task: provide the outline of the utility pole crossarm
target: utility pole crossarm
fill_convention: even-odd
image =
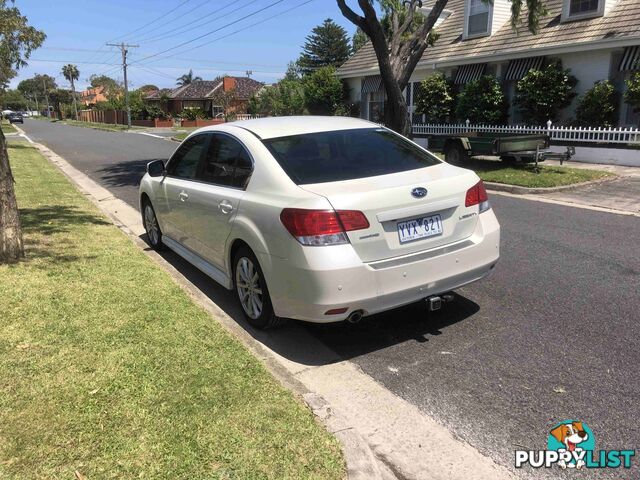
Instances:
[[[128,88],[127,69],[127,56],[129,48],[136,48],[140,45],[126,44],[123,42],[119,44],[108,43],[105,45],[120,48],[122,56],[122,63],[124,82],[124,86],[125,102],[127,114],[127,123],[129,130],[131,127],[131,112],[129,102]]]

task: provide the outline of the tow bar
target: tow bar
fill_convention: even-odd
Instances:
[[[448,303],[454,300],[454,293],[446,293],[441,295],[428,297],[426,299],[427,307],[429,311],[436,311],[441,309],[444,303]]]

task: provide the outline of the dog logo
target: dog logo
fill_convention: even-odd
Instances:
[[[591,469],[620,468],[627,469],[631,468],[633,459],[636,453],[633,449],[595,450],[595,438],[593,433],[584,421],[566,420],[555,425],[548,433],[546,450],[515,450],[515,468],[522,468],[528,466],[534,469],[559,467],[563,469]]]
[[[557,451],[561,453],[568,452],[574,457],[573,451],[579,455],[586,450],[593,451],[595,444],[593,434],[587,431],[588,427],[581,422],[577,421],[572,421],[568,423],[561,423],[551,430],[548,441],[548,449]],[[579,469],[585,466],[585,462],[580,456],[580,459],[567,462],[561,458],[558,462],[558,466],[562,468],[575,468]]]
[[[424,198],[427,194],[428,193],[426,188],[420,187],[416,187],[411,190],[411,195],[416,198]]]

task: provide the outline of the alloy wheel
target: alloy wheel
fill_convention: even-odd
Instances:
[[[243,256],[238,259],[236,270],[236,283],[239,299],[245,313],[252,319],[257,319],[262,315],[264,301],[262,289],[260,285],[260,276],[258,271],[252,261],[248,258]]]
[[[145,229],[147,233],[150,242],[154,246],[158,244],[159,240],[159,230],[157,220],[154,212],[152,207],[148,203],[145,207],[144,222],[145,220]]]

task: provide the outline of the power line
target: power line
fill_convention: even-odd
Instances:
[[[162,54],[179,48],[194,42],[208,36],[221,30],[237,23],[247,18],[251,17],[276,5],[283,2],[285,0],[278,0],[250,14],[246,15],[227,24],[223,26],[189,40],[180,44],[157,53],[146,57],[143,57],[138,63],[145,60],[158,56]]]
[[[175,11],[180,8],[191,0],[185,0],[172,9],[168,11],[151,21],[138,28],[127,33],[119,36],[112,40],[111,41],[129,36],[134,33],[138,32],[164,18]]]
[[[206,46],[241,32],[249,29],[285,14],[312,2],[316,0],[306,0],[306,1],[271,16],[258,21],[222,36],[196,46],[190,49],[193,50]],[[154,61],[165,59],[184,58],[179,55],[170,55],[161,57]],[[145,57],[134,63],[138,63],[150,58],[157,56],[164,52],[159,53],[151,56]]]
[[[184,24],[173,29],[166,31],[159,35],[154,36],[141,39],[140,43],[153,43],[198,28],[211,23],[205,19],[230,7],[234,4],[229,4],[191,22]],[[250,5],[255,3],[259,0],[252,0],[248,3],[239,7],[232,11],[216,18],[214,22],[226,17],[245,8]],[[190,26],[194,24],[200,22],[198,25]],[[202,20],[206,20],[203,23]]]
[[[205,1],[197,5],[193,8],[182,14],[176,17],[172,18],[172,21],[175,21],[180,18],[184,17],[206,4],[210,3],[210,0],[205,0]],[[165,28],[166,25],[162,25],[155,27],[148,31],[141,34],[143,36],[159,30]],[[139,35],[135,35],[132,39],[141,42],[145,40],[138,40]],[[201,17],[195,20],[197,21],[205,17]]]

